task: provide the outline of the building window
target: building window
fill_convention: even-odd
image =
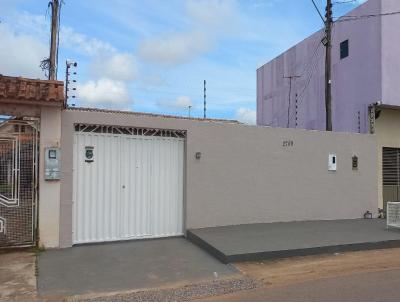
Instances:
[[[343,59],[349,56],[349,40],[346,40],[340,43],[340,59]]]

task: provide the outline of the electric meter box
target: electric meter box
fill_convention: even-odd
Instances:
[[[44,164],[45,172],[45,180],[59,180],[60,178],[60,148],[45,148],[45,160]]]
[[[337,158],[336,154],[329,154],[328,161],[328,170],[331,171],[336,171],[337,169]]]

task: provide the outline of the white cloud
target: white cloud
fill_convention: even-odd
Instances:
[[[63,45],[63,46],[85,54],[91,56],[93,56],[105,53],[111,53],[117,50],[110,44],[96,38],[90,38],[83,34],[77,32],[73,29],[69,27],[62,26],[60,32],[60,41]]]
[[[115,107],[116,106],[125,106],[132,101],[125,83],[121,81],[117,81],[110,79],[106,78],[102,78],[97,81],[89,81],[84,84],[77,85],[77,94],[78,100],[86,104],[91,105],[96,105],[98,104],[107,106],[107,105]]]
[[[186,2],[186,10],[189,18],[197,24],[201,24],[202,27],[208,27],[213,30],[220,30],[226,26],[226,21],[235,18],[237,11],[236,2],[233,0],[192,0]]]
[[[133,55],[126,53],[115,53],[106,56],[102,55],[95,58],[91,63],[89,67],[91,75],[95,78],[100,78],[104,77],[120,81],[131,81],[135,79],[138,73],[136,61],[135,57]]]
[[[167,86],[167,82],[164,76],[160,75],[161,74],[154,73],[144,74],[142,73],[140,77],[140,83],[141,87],[147,89],[150,87],[154,87]]]
[[[232,29],[231,24],[235,22],[237,13],[236,1],[232,0],[191,0],[186,3],[186,14],[189,21],[188,30],[179,32],[165,33],[159,36],[146,39],[139,44],[139,56],[143,59],[149,62],[171,67],[191,60],[196,57],[212,50],[215,46],[218,39]]]
[[[192,106],[193,108],[193,103],[189,96],[179,96],[173,101],[162,101],[158,102],[158,105],[161,107],[173,110],[177,110],[178,111],[183,110],[187,110],[189,106]]]
[[[236,119],[239,121],[244,123],[253,125],[256,124],[256,111],[248,108],[242,108],[244,107],[237,109],[236,114]]]
[[[40,41],[29,35],[23,34],[19,34],[6,24],[0,22],[0,73],[13,76],[21,76],[33,78],[45,78],[45,74],[40,67],[40,63],[48,54],[48,47]]]
[[[188,96],[179,96],[176,100],[174,104],[176,107],[185,108],[190,107],[188,106],[193,106],[193,104],[191,100]]]
[[[150,62],[167,66],[173,66],[182,63],[184,63],[205,52],[211,49],[211,44],[213,43],[203,32],[192,32],[188,33],[184,33],[171,35],[163,37],[147,39],[139,45],[139,56],[145,60]]]
[[[255,8],[273,7],[277,5],[282,3],[284,1],[282,0],[253,0],[252,2],[251,0],[251,5]]]
[[[48,42],[50,33],[50,21],[48,18],[46,21],[46,15],[37,15],[31,14],[27,12],[20,12],[16,13],[13,13],[9,21],[9,25],[13,27],[17,32],[30,35],[35,37],[43,42]]]
[[[116,52],[117,50],[109,43],[96,38],[92,38],[76,31],[70,27],[61,25],[60,32],[60,44],[64,47],[83,54],[91,56]],[[50,35],[50,19],[44,15],[37,15],[24,12],[19,13],[14,13],[7,23],[18,32],[23,34],[27,34],[43,42],[48,42]]]

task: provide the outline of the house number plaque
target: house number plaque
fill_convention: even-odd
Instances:
[[[282,144],[283,147],[293,147],[294,145],[294,141],[290,140],[284,140]]]

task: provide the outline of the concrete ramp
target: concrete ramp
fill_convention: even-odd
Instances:
[[[353,220],[313,221],[252,224],[194,229],[187,231],[188,239],[208,252],[224,263],[263,260],[339,252],[400,247],[400,229],[386,229],[386,221],[381,219],[357,219]]]

